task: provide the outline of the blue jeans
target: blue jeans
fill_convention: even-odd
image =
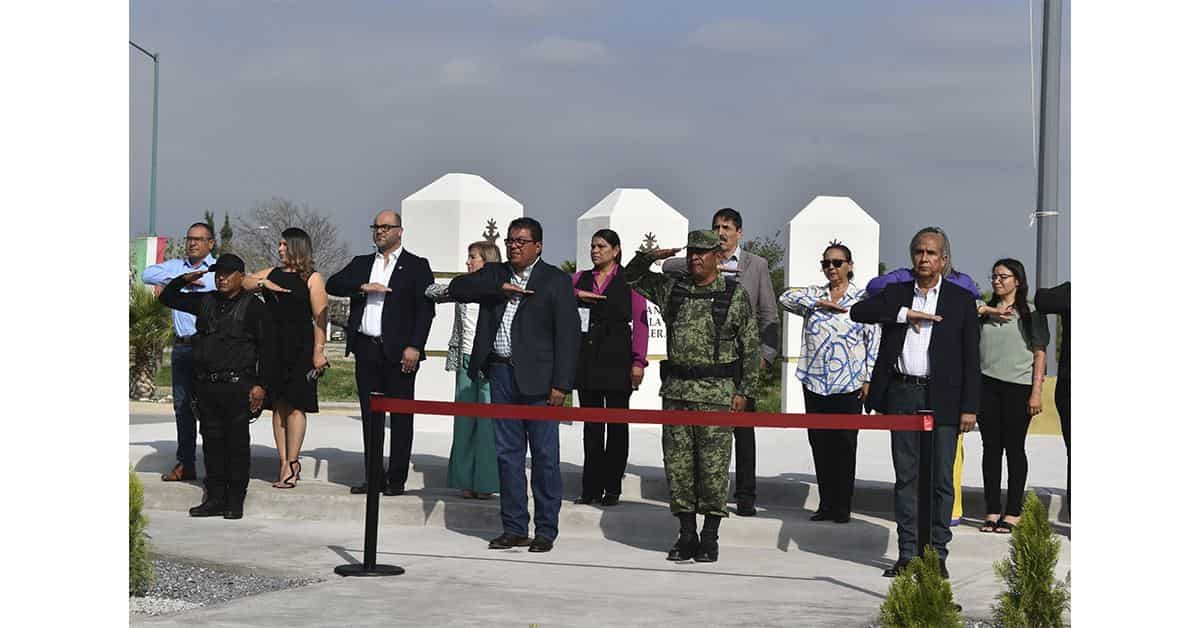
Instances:
[[[918,557],[922,550],[917,549],[917,499],[920,432],[910,431],[893,431],[890,436],[895,477],[894,508],[898,534],[899,560],[906,561]],[[932,460],[934,491],[932,497],[934,512],[930,542],[941,559],[948,557],[948,544],[953,536],[949,525],[954,502],[953,471],[958,441],[959,425],[934,425]],[[885,401],[887,414],[910,414],[928,407],[925,397],[926,391],[924,387],[894,381],[889,383]]]
[[[535,535],[553,541],[558,536],[558,522],[562,496],[562,482],[559,465],[559,421],[507,419],[494,419],[494,428],[500,487],[501,520],[504,531],[523,537],[528,536],[529,517],[525,475],[525,454],[527,444],[532,458],[531,476],[535,510]],[[546,405],[547,397],[522,395],[518,391],[511,365],[499,363],[489,364],[488,374],[492,404]]]
[[[194,368],[192,354],[192,345],[176,344],[172,347],[171,362],[172,392],[177,432],[177,446],[176,459],[179,464],[192,471],[195,467],[195,456],[197,429],[196,421],[191,403],[194,395]]]

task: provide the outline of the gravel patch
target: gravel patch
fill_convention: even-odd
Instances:
[[[250,573],[165,559],[153,559],[155,582],[144,598],[130,597],[130,612],[134,614],[157,615],[217,604],[252,595],[309,585],[322,581],[318,578],[287,578]]]

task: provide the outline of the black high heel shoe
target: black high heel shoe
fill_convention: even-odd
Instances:
[[[295,488],[296,484],[299,480],[301,471],[301,464],[298,460],[288,461],[290,473],[285,479],[273,485],[276,488]]]

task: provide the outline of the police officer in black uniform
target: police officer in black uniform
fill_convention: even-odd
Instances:
[[[272,377],[268,371],[275,362],[272,335],[264,332],[269,323],[269,314],[264,304],[253,294],[242,290],[245,264],[237,255],[223,254],[208,270],[183,274],[167,284],[159,298],[168,307],[197,315],[197,331],[193,341],[196,384],[195,389],[196,414],[199,418],[206,472],[204,502],[188,511],[194,517],[221,516],[227,519],[241,519],[249,478],[250,450],[249,421],[260,414]],[[184,293],[180,289],[199,278],[205,272],[216,273],[216,292]]]

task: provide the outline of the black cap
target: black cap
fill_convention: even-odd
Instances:
[[[225,271],[229,272],[236,271],[245,273],[245,266],[243,260],[236,255],[230,253],[226,253],[221,255],[213,265],[207,269],[212,272],[218,272]]]

